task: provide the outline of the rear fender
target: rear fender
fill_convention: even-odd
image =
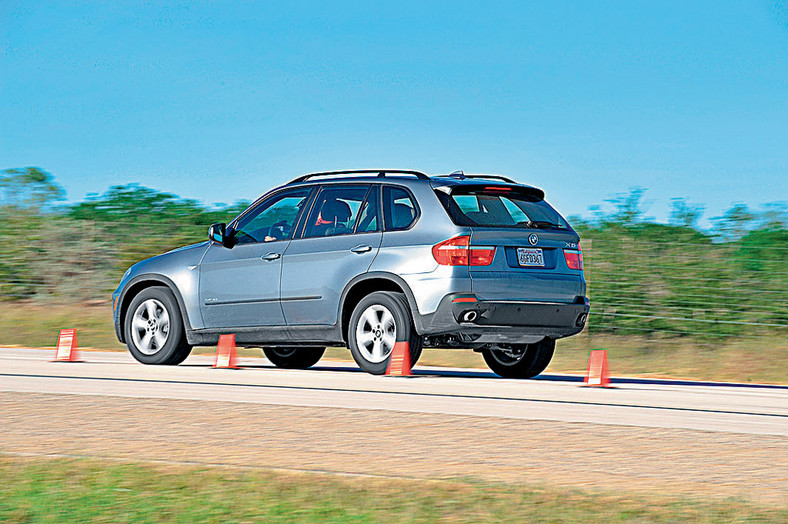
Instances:
[[[413,293],[406,281],[397,275],[385,272],[376,271],[359,275],[351,280],[342,292],[340,303],[339,319],[342,321],[343,335],[347,341],[346,322],[352,313],[355,303],[348,303],[348,298],[354,291],[358,290],[358,286],[363,286],[365,282],[369,283],[371,286],[366,294],[376,291],[400,291],[404,293],[411,311],[417,333],[421,334],[423,325],[422,318],[419,312],[415,298]],[[387,282],[391,287],[386,285],[380,286],[373,285],[375,280]]]

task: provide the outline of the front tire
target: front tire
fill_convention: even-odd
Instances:
[[[128,308],[124,322],[125,338],[128,349],[134,358],[143,364],[162,365],[177,365],[184,361],[190,353],[192,348],[186,341],[182,316],[175,297],[168,288],[158,287],[151,287],[143,290],[133,298]]]
[[[489,368],[498,375],[505,378],[532,378],[543,372],[551,361],[555,347],[555,340],[547,338],[537,343],[517,345],[505,348],[485,348],[482,352],[483,357]]]
[[[325,351],[324,347],[289,348],[285,347],[264,347],[263,351],[267,359],[276,366],[280,368],[291,369],[306,369],[311,367],[317,363],[322,357]]]
[[[361,369],[371,374],[380,375],[385,374],[394,345],[399,342],[409,343],[411,366],[415,365],[421,353],[423,341],[414,328],[409,306],[406,298],[402,293],[386,292],[374,292],[363,298],[356,306],[351,316],[348,330],[349,348],[354,359]]]

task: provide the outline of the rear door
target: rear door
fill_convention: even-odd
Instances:
[[[379,186],[367,184],[331,184],[323,187],[315,200],[300,237],[292,240],[283,257],[281,284],[281,301],[287,325],[334,325],[338,321],[339,305],[342,292],[351,279],[368,271],[380,247],[382,236],[380,225],[379,204]]]
[[[563,251],[578,249],[579,238],[560,215],[542,199],[540,194],[510,186],[488,186],[464,188],[460,186],[452,192],[451,198],[457,209],[471,227],[470,246],[488,246],[496,248],[491,265],[470,267],[472,290],[480,300],[496,300],[550,302],[574,302],[578,296],[585,296],[585,283],[582,271],[569,269]]]

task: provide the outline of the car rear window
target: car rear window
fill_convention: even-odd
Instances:
[[[458,187],[448,194],[442,191],[435,191],[444,207],[455,224],[465,226],[538,228],[547,229],[567,229],[568,225],[561,215],[542,199],[527,190],[523,191],[506,187],[498,188],[468,188]]]

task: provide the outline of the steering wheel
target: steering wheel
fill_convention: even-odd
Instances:
[[[287,237],[290,233],[291,227],[285,219],[270,226],[267,236],[274,238],[277,240],[281,240]]]

